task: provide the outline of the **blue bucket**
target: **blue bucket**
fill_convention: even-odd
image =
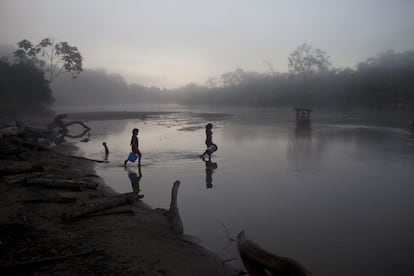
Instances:
[[[138,154],[131,152],[128,157],[128,160],[132,162],[135,162],[139,156]]]

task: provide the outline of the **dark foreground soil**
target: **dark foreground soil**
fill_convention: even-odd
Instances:
[[[94,161],[72,158],[66,148],[64,153],[59,153],[59,148],[48,149],[25,143],[17,136],[2,137],[0,148],[0,275],[168,275],[237,275],[235,271],[225,265],[223,261],[197,245],[185,240],[182,236],[173,231],[167,210],[141,208],[137,195],[115,195],[107,191],[101,178],[94,173]],[[122,205],[95,211],[96,206],[101,206],[118,200]],[[59,187],[51,187],[55,182],[64,183]],[[88,214],[85,210],[93,211]]]

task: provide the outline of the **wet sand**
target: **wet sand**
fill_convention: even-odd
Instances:
[[[115,195],[94,172],[94,161],[72,158],[75,148],[67,143],[52,149],[34,147],[29,143],[25,143],[22,137],[12,136],[3,137],[0,147],[0,166],[1,170],[0,191],[0,273],[18,275],[49,274],[85,275],[83,274],[103,275],[236,275],[235,271],[229,267],[220,259],[203,248],[186,240],[183,236],[175,232],[169,218],[168,210],[146,208],[132,193],[127,195]],[[122,205],[82,215],[83,210],[91,210],[123,197],[133,198],[126,201],[121,199]],[[58,187],[45,186],[49,183],[70,183],[70,185]],[[70,120],[85,120],[84,115],[78,117],[70,115]],[[111,114],[100,114],[105,118]],[[150,114],[140,114],[145,117]]]

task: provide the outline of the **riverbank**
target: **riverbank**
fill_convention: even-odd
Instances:
[[[26,143],[22,137],[12,135],[3,138],[0,148],[1,155],[0,206],[0,265],[2,274],[27,275],[36,274],[81,275],[85,274],[146,275],[235,275],[220,259],[204,249],[183,239],[181,235],[176,233],[171,222],[168,210],[143,208],[140,204],[139,194],[115,195],[108,190],[100,177],[95,174],[93,161],[80,159],[71,157],[71,146],[66,144],[57,147],[52,150]]]

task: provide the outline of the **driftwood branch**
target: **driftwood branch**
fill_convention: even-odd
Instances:
[[[59,114],[54,118],[52,122],[48,124],[48,130],[58,130],[60,133],[61,139],[62,137],[79,138],[83,136],[88,133],[92,129],[84,123],[80,121],[76,121],[64,122],[62,120],[68,116],[65,114]],[[67,128],[73,125],[81,125],[84,129],[85,130],[81,133],[76,135],[69,134],[69,129]]]
[[[73,121],[65,123],[62,125],[66,128],[72,125],[78,124],[82,126],[87,130],[91,130],[91,128],[84,123],[80,121]]]
[[[66,222],[83,217],[87,216],[96,212],[112,208],[123,205],[131,204],[135,201],[141,199],[144,195],[139,195],[135,193],[128,193],[126,194],[122,194],[115,197],[109,198],[106,199],[88,203],[87,205],[80,207],[67,211],[62,214],[62,220]]]
[[[47,198],[34,198],[30,199],[22,200],[23,203],[65,203],[72,203],[76,201],[76,198],[59,198],[61,197],[54,198],[51,197]]]
[[[179,235],[183,235],[184,231],[183,230],[183,226],[181,218],[179,212],[177,204],[177,198],[178,190],[180,183],[178,180],[174,182],[171,193],[171,198],[170,207],[168,213],[168,217],[173,231]]]
[[[232,258],[224,260],[223,261],[222,263],[224,264],[225,263],[230,262],[238,259],[235,257]]]
[[[93,213],[86,216],[89,217],[102,216],[113,215],[126,214],[135,215],[136,212],[134,210],[130,209],[125,209],[121,210],[109,211]]]
[[[311,276],[312,274],[305,269],[301,264],[296,261],[292,259],[275,255],[263,249],[252,241],[247,239],[243,230],[238,235],[237,247],[243,263],[250,276],[257,276],[268,275],[266,271],[268,271],[276,275],[306,276]]]
[[[22,149],[21,149],[17,147],[0,147],[0,156],[4,157],[7,156],[19,155],[20,154],[23,152]]]
[[[75,202],[78,198],[77,194],[76,193],[64,192],[60,192],[62,193],[58,193],[53,196],[49,196],[45,197],[43,196],[39,196],[35,198],[33,198],[22,200],[23,203],[71,203]]]
[[[49,257],[32,260],[16,263],[14,264],[1,267],[2,269],[10,271],[11,270],[24,269],[29,268],[35,266],[43,265],[55,262],[59,262],[64,261],[70,258],[77,257],[79,257],[92,254],[96,252],[95,250],[87,250],[89,251],[85,251],[73,254],[62,256]]]
[[[72,134],[67,133],[64,135],[65,137],[74,138],[78,138],[82,137],[87,134],[90,130],[91,129],[85,129],[84,131],[79,134],[75,135],[70,135]]]
[[[81,191],[86,188],[91,189],[96,189],[99,184],[98,182],[94,182],[78,180],[62,179],[39,178],[38,178],[27,179],[27,184],[30,185],[38,185],[51,188],[64,189],[74,190],[77,191]]]
[[[20,146],[28,148],[33,150],[40,151],[46,151],[50,150],[50,148],[39,145],[29,142],[22,142],[21,141]]]
[[[26,173],[16,174],[5,176],[2,177],[3,181],[4,181],[8,184],[12,184],[26,182],[28,178],[29,179],[36,177],[44,176],[47,173],[45,172],[35,172],[31,173]]]
[[[222,249],[223,250],[228,249],[226,248],[230,247],[233,242],[236,242],[236,240],[231,237],[225,224],[222,224],[223,227],[227,235],[229,242],[227,246]]]
[[[9,175],[25,173],[38,172],[44,171],[44,169],[41,163],[39,162],[19,161],[6,161],[4,162],[0,162],[0,175]]]

